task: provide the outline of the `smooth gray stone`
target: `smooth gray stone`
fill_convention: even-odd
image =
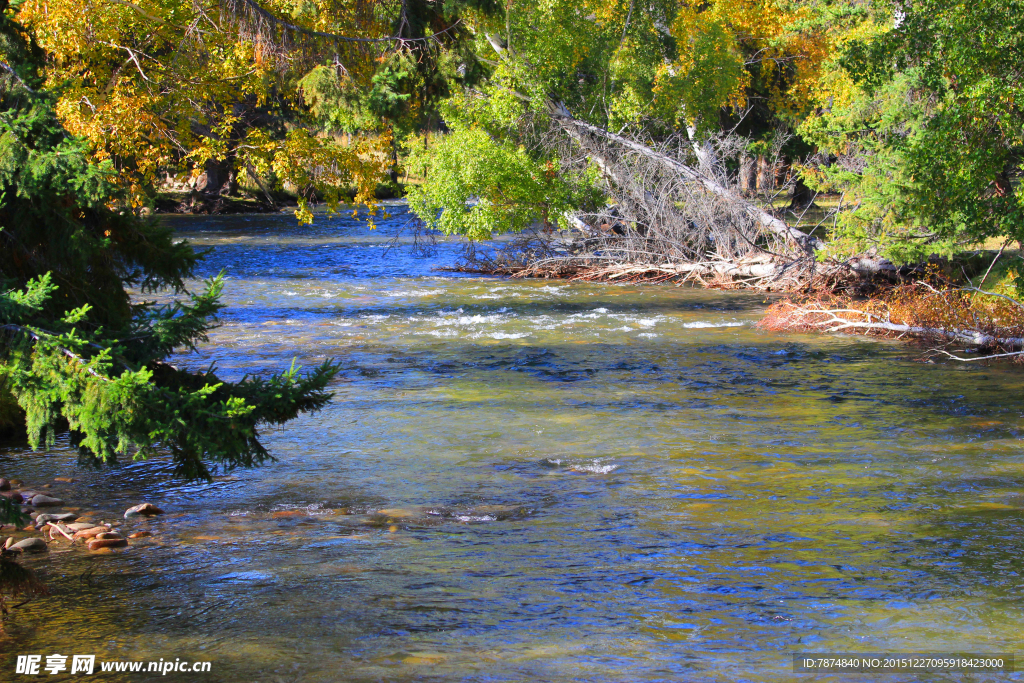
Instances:
[[[40,538],[28,538],[14,544],[9,548],[12,550],[18,550],[26,552],[44,552],[48,551],[48,547],[45,541]]]
[[[37,494],[31,498],[31,505],[37,507],[56,506],[60,506],[64,504],[63,500],[41,494]]]

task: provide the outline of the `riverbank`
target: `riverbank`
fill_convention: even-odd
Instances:
[[[871,254],[844,260],[783,257],[762,252],[736,261],[679,262],[662,253],[650,252],[650,261],[623,261],[615,256],[620,238],[606,236],[595,238],[565,232],[548,234],[537,232],[491,249],[471,249],[458,264],[443,269],[448,272],[499,276],[513,278],[658,285],[662,284],[691,285],[720,290],[743,290],[785,296],[770,307],[758,327],[773,332],[838,332],[888,337],[927,344],[930,354],[960,361],[1024,358],[1024,309],[1015,286],[1020,251],[978,249],[949,258],[934,257],[925,263],[898,266]],[[956,352],[978,354],[966,359]]]

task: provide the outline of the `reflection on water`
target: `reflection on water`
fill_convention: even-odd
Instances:
[[[214,662],[210,681],[455,681],[793,680],[788,653],[796,651],[922,652],[1019,650],[1024,622],[1019,598],[1024,580],[1024,456],[1020,447],[1022,376],[1016,370],[917,363],[912,349],[885,341],[757,333],[762,297],[679,288],[449,277],[432,269],[454,259],[455,246],[443,244],[431,259],[415,258],[406,246],[381,257],[405,215],[401,206],[375,232],[340,219],[301,229],[288,217],[173,218],[184,237],[212,251],[200,275],[228,272],[224,321],[199,356],[178,359],[198,366],[216,362],[226,377],[339,358],[343,366],[331,407],[265,434],[278,463],[260,470],[231,472],[210,484],[172,483],[166,463],[154,460],[103,472],[79,471],[66,447],[46,454],[0,451],[0,472],[34,484],[73,472],[77,481],[52,489],[108,520],[144,498],[168,510],[167,516],[136,524],[157,534],[124,552],[97,556],[76,550],[30,561],[46,575],[56,595],[27,607],[1,643],[4,654],[94,653],[105,659],[202,659]]]

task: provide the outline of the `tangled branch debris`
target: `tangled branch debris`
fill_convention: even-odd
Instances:
[[[971,287],[937,287],[928,282],[918,281],[911,284],[898,285],[870,299],[861,300],[841,295],[821,295],[805,301],[783,300],[772,305],[758,327],[772,331],[814,331],[830,333],[852,333],[893,338],[910,338],[929,345],[933,353],[961,361],[973,361],[1024,356],[1024,306],[1009,297]],[[986,352],[986,355],[966,358],[958,354]],[[962,344],[962,351],[951,348]]]

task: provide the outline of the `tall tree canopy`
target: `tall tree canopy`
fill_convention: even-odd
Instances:
[[[131,201],[141,206],[162,176],[192,177],[206,194],[235,194],[240,174],[262,186],[288,183],[305,196],[323,196],[333,211],[354,186],[356,203],[374,203],[374,190],[395,164],[394,136],[416,126],[446,74],[442,46],[458,37],[458,27],[445,16],[442,5],[426,2],[335,0],[315,3],[173,0],[166,2],[103,0],[86,10],[71,0],[28,0],[20,4],[19,19],[46,53],[45,86],[57,94],[56,112],[68,131],[89,141],[89,150],[96,161],[110,160]],[[336,134],[343,131],[361,134],[342,141]],[[307,221],[311,218],[303,203],[298,215]]]

